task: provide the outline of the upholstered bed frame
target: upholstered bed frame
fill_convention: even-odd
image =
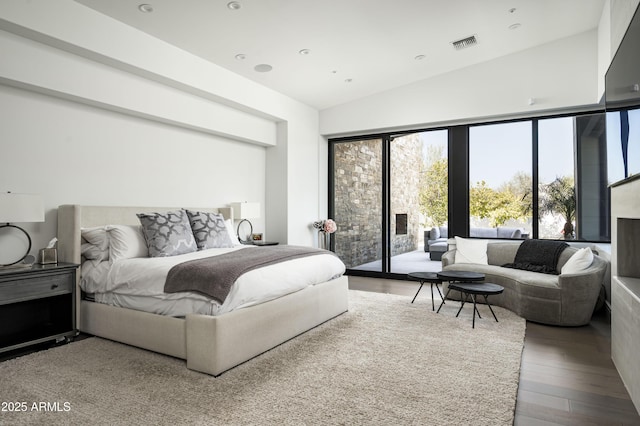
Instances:
[[[192,314],[182,318],[170,317],[106,305],[83,299],[80,287],[76,286],[76,324],[79,331],[187,360],[187,368],[216,376],[348,310],[348,291],[347,276],[337,279],[309,287],[271,301],[216,316]],[[168,211],[176,208],[158,207],[124,207],[63,205],[58,208],[58,259],[65,262],[81,263],[81,228],[114,224],[139,225],[136,213],[154,211]],[[232,218],[231,208],[207,209],[197,208],[201,211],[219,212],[226,218]]]

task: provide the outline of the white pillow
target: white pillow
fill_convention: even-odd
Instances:
[[[588,268],[592,264],[594,257],[593,253],[589,247],[585,247],[580,249],[573,254],[561,269],[561,274],[574,274],[582,271]]]
[[[109,236],[109,260],[112,262],[122,259],[144,257],[148,257],[149,254],[146,242],[142,233],[141,226],[125,225],[107,225],[106,229]]]
[[[455,237],[456,242],[455,263],[461,263],[488,264],[487,251],[487,240],[466,239],[459,237]]]
[[[99,227],[81,228],[81,236],[90,244],[97,246],[101,250],[106,250],[109,244],[109,240],[106,229],[103,225]]]
[[[235,232],[231,219],[226,219],[225,222],[225,226],[226,228],[232,243],[234,246],[241,245],[241,243],[239,242],[237,234]]]
[[[81,243],[81,254],[85,259],[90,260],[103,261],[108,260],[109,256],[108,250],[102,250],[97,246],[92,244],[86,243]]]
[[[90,260],[96,260],[101,261],[109,259],[109,240],[107,232],[104,226],[101,227],[81,228],[81,236],[88,243],[81,243],[81,255]]]

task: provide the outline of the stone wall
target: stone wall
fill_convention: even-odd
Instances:
[[[419,194],[420,176],[423,166],[422,143],[416,134],[394,139],[392,143],[391,154],[391,250],[392,256],[418,249],[420,239],[419,234],[421,228],[421,220],[419,204]],[[407,214],[407,235],[396,235],[396,214]]]
[[[334,152],[335,214],[338,230],[334,235],[336,252],[349,268],[382,259],[382,140],[368,140],[342,143],[336,143]],[[391,191],[391,250],[394,255],[417,249],[420,225],[418,188],[422,161],[422,144],[416,136],[410,136],[396,139],[392,142],[391,157],[392,176]],[[396,214],[407,214],[407,233],[403,235],[395,235],[396,227]]]

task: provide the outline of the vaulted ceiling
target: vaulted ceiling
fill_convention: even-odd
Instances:
[[[597,28],[604,5],[604,0],[288,0],[75,0],[82,4],[218,65],[316,108],[322,109],[527,49]],[[451,43],[475,35],[476,44],[457,50]]]

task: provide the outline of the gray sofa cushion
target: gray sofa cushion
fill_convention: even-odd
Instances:
[[[496,238],[498,237],[496,228],[487,228],[481,227],[473,228],[474,227],[470,228],[470,237],[483,238]]]
[[[440,238],[440,231],[439,227],[432,227],[429,235],[429,239],[431,240],[435,240],[439,238]]]
[[[442,238],[447,239],[448,237],[448,226],[440,226],[439,229],[439,238]]]
[[[508,227],[497,227],[497,238],[521,238],[522,234],[522,230],[520,228]]]

